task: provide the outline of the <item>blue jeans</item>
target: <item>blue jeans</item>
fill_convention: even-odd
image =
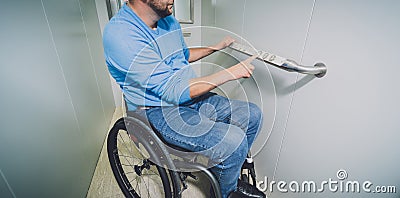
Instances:
[[[241,167],[251,146],[260,130],[262,121],[262,112],[255,104],[242,101],[228,99],[212,93],[208,93],[196,99],[192,104],[172,107],[157,107],[146,110],[147,117],[149,121],[158,131],[163,137],[166,142],[190,151],[199,152],[208,157],[217,164],[210,169],[219,181],[223,198],[227,197],[231,191],[236,189]]]

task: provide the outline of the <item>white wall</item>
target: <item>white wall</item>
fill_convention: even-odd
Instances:
[[[256,60],[256,70],[253,78],[241,82],[243,89],[237,84],[232,83],[222,88],[227,95],[243,99],[245,95],[252,101],[263,107],[265,121],[262,132],[252,150],[256,155],[257,172],[260,180],[267,176],[269,180],[292,182],[315,181],[320,189],[321,181],[332,179],[338,181],[336,174],[339,169],[347,170],[348,178],[342,181],[372,182],[372,191],[378,185],[400,187],[400,156],[395,152],[400,150],[398,142],[400,127],[398,120],[400,116],[399,93],[396,87],[400,82],[397,76],[400,72],[398,54],[400,50],[400,26],[398,25],[400,2],[391,0],[380,1],[342,0],[335,1],[321,0],[250,0],[246,1],[232,0],[209,0],[203,3],[203,14],[210,15],[210,10],[214,10],[214,19],[203,20],[203,25],[209,25],[231,31],[238,41],[242,42],[238,35],[242,36],[257,49],[268,51],[287,58],[293,59],[304,65],[312,65],[317,62],[324,62],[328,68],[328,74],[321,79],[283,71]],[[399,197],[399,193],[333,193],[325,186],[325,193],[280,193],[275,184],[273,193],[267,190],[271,197]],[[206,60],[224,66],[228,66],[236,62],[231,56],[238,56],[239,61],[247,57],[227,50],[228,55],[220,53]],[[222,30],[204,30],[202,37],[205,44],[228,33]],[[215,69],[202,70],[206,73]]]
[[[194,0],[194,4],[193,15],[194,13],[193,19],[193,23],[191,24],[181,24],[183,34],[184,33],[190,33],[190,36],[185,36],[184,38],[186,43],[188,47],[198,47],[202,46],[201,37],[201,23],[202,25],[201,10],[202,6],[201,4],[201,0]],[[201,71],[201,64],[200,66],[201,61],[197,61],[197,62],[191,64],[191,65],[197,74],[200,75]]]
[[[95,0],[98,18],[99,23],[101,32],[101,35],[103,35],[103,32],[104,28],[108,22],[109,20],[108,12],[107,7],[106,0]],[[122,106],[123,102],[122,101],[122,92],[119,86],[116,82],[114,78],[110,75],[109,75],[112,89],[115,106],[118,108]],[[110,3],[110,4],[115,5],[111,7],[113,7],[114,9],[117,4],[116,1],[111,0]]]

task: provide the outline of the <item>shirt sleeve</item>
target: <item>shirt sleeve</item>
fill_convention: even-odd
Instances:
[[[185,42],[183,38],[183,35],[181,38],[182,42],[183,52],[186,60],[189,61],[190,53],[190,51]]]
[[[181,104],[191,100],[189,87],[190,79],[196,76],[187,61],[183,61],[179,58],[174,58],[174,56],[178,56],[182,51],[178,52],[166,60],[162,59],[160,54],[155,46],[144,39],[134,38],[127,42],[131,43],[131,49],[124,53],[136,54],[131,58],[132,62],[127,72],[125,83],[130,85],[137,86],[145,90],[144,93],[150,92],[162,99],[162,101],[174,104]]]

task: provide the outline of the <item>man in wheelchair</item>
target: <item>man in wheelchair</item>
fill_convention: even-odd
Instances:
[[[266,197],[263,193],[254,187],[238,181],[242,165],[251,146],[260,130],[262,122],[262,112],[255,104],[226,98],[210,92],[215,88],[229,81],[251,77],[254,67],[251,63],[257,56],[252,57],[228,68],[205,77],[197,77],[189,64],[228,46],[234,41],[231,37],[227,37],[217,44],[207,48],[187,48],[182,35],[180,24],[172,15],[173,0],[129,0],[107,25],[104,31],[103,40],[106,61],[110,72],[120,86],[124,94],[128,110],[144,116],[161,135],[166,142],[190,151],[202,153],[217,163],[211,169],[220,184],[222,197],[235,196]]]

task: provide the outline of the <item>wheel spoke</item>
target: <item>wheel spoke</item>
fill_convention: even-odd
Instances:
[[[125,142],[123,137],[122,137],[120,133],[118,133],[118,134],[120,138],[123,143],[124,147],[127,149],[128,153],[131,153],[132,155],[131,149],[129,149],[129,148],[126,144],[126,142]]]
[[[130,156],[118,154],[117,155],[122,157],[136,159],[141,160],[143,159],[140,159],[134,156]]]
[[[125,144],[123,144],[128,151],[129,153],[129,148],[127,147],[125,142],[120,134],[121,133],[118,133],[124,143]],[[130,165],[132,168],[133,166],[129,161],[128,159],[127,161]]]
[[[161,165],[160,167],[151,161],[157,160],[158,155],[156,154],[159,147],[148,144],[149,139],[141,136],[135,137],[132,134],[128,133],[126,129],[118,129],[114,132],[114,136],[108,136],[114,138],[107,144],[112,146],[108,151],[110,156],[111,155],[120,160],[116,161],[110,159],[110,163],[114,163],[113,172],[116,164],[118,173],[114,172],[115,177],[123,180],[118,180],[122,190],[126,193],[126,190],[136,197],[164,197],[174,192],[175,187],[171,188],[170,180],[165,177],[165,170]],[[140,126],[134,126],[135,133],[140,132],[136,135],[140,135],[143,130]],[[130,197],[128,193],[126,196]],[[169,171],[167,174],[171,174]]]
[[[149,191],[148,186],[147,186],[145,181],[144,180],[143,178],[142,181],[148,193],[148,195],[150,194]],[[149,197],[151,196],[147,196]],[[148,183],[148,180],[147,181]]]
[[[151,172],[156,175],[160,175],[158,174],[152,170],[150,169],[149,168],[148,172]]]
[[[139,182],[137,181],[139,177],[140,176],[136,176],[136,177],[129,182],[132,183],[134,181]]]
[[[139,182],[137,180],[136,188],[140,197],[141,197],[140,189],[138,188],[139,184]],[[138,177],[137,176],[137,178],[138,178]],[[140,182],[140,179],[139,180]]]

